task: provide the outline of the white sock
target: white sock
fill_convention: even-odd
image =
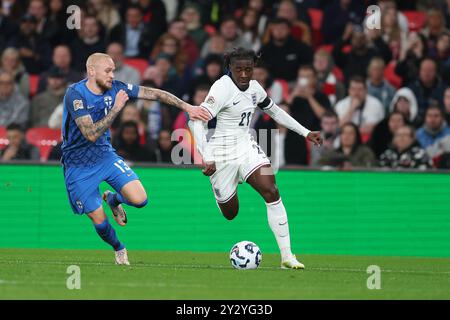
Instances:
[[[291,249],[289,229],[287,216],[285,208],[280,197],[280,200],[270,203],[266,203],[267,209],[267,213],[269,225],[274,234],[275,237],[280,250],[283,261],[288,256],[292,255]]]

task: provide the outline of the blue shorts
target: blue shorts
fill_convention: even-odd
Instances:
[[[103,160],[99,163],[92,167],[64,167],[64,178],[70,203],[75,214],[83,214],[92,212],[99,208],[102,204],[102,197],[100,194],[99,185],[103,180],[113,187],[116,192],[120,192],[123,186],[129,182],[139,179],[132,169],[127,166],[122,157],[112,153],[112,155]]]

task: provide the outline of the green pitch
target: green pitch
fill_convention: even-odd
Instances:
[[[0,299],[450,299],[450,258],[425,258],[358,256],[306,255],[300,257],[307,270],[279,270],[279,256],[274,254],[264,254],[260,269],[247,271],[234,270],[228,260],[228,253],[207,253],[152,251],[130,251],[129,256],[132,266],[128,267],[114,265],[112,251],[96,250],[0,249]],[[371,275],[366,272],[369,265],[378,265],[381,270],[381,289],[367,289],[367,280]],[[69,276],[66,269],[73,264],[79,266],[81,289],[68,290],[66,284]]]

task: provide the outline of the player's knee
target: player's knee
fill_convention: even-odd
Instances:
[[[278,200],[280,196],[279,195],[278,187],[274,184],[273,185],[266,188],[262,191],[263,196],[266,202],[273,202]]]
[[[147,202],[148,204],[148,200],[146,197],[143,201],[136,203],[135,202],[135,207],[137,208],[141,208],[145,206],[146,206]]]

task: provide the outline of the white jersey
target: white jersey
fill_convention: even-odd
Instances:
[[[217,122],[215,131],[213,135],[209,140],[205,148],[210,148],[209,153],[214,156],[215,161],[223,161],[236,159],[244,155],[247,151],[252,139],[249,129],[252,116],[258,104],[264,101],[267,97],[267,93],[257,81],[251,80],[248,88],[244,92],[239,89],[228,75],[224,75],[213,84],[207,96],[201,106],[205,108],[210,112],[212,117],[217,117]]]

